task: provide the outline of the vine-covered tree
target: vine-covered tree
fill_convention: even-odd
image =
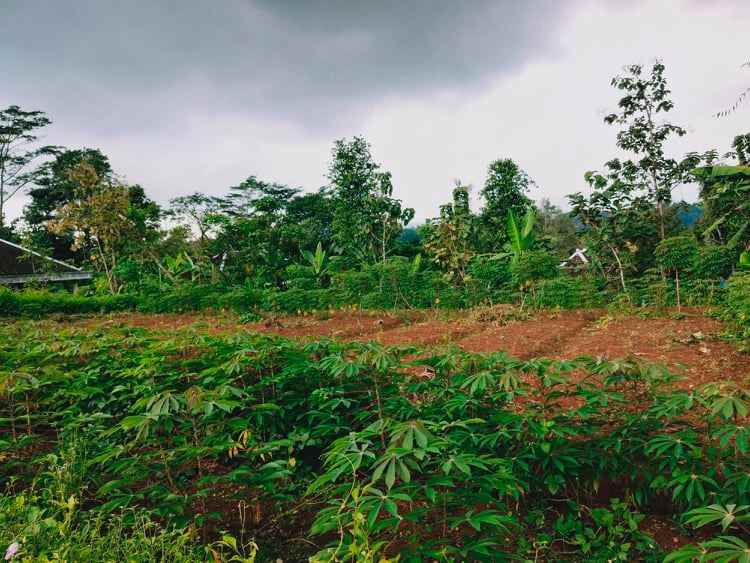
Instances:
[[[18,106],[12,105],[0,111],[0,232],[5,231],[7,219],[6,215],[8,201],[34,181],[37,175],[37,170],[32,168],[33,164],[41,158],[55,154],[59,149],[52,145],[37,146],[38,136],[38,131],[52,122],[42,111],[24,111]]]
[[[453,193],[453,202],[440,206],[440,217],[429,222],[425,230],[424,247],[433,262],[439,265],[444,270],[446,279],[458,284],[464,284],[468,278],[468,266],[475,252],[471,243],[473,218],[470,208],[469,199],[469,187],[457,180]]]

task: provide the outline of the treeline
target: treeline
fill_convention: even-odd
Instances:
[[[37,145],[39,132],[51,122],[45,114],[12,106],[0,111],[0,229],[3,237],[19,241],[27,247],[99,272],[94,290],[100,294],[177,295],[203,294],[203,302],[233,290],[273,296],[255,299],[258,308],[285,301],[325,307],[354,302],[363,306],[428,306],[448,302],[456,307],[511,298],[539,302],[551,286],[570,305],[569,288],[585,285],[589,296],[602,291],[621,291],[632,300],[652,299],[644,288],[658,286],[679,304],[681,289],[722,288],[734,271],[750,264],[750,134],[736,136],[728,153],[712,150],[675,157],[666,151],[670,138],[687,134],[684,128],[665,119],[673,104],[661,62],[648,69],[632,65],[611,82],[621,96],[617,110],[604,120],[618,129],[617,146],[628,157],[611,159],[599,170],[586,173],[589,194],[570,194],[571,212],[565,212],[545,200],[536,204],[528,197],[534,180],[510,157],[491,162],[480,194],[480,209],[471,210],[468,186],[457,180],[451,201],[441,206],[439,216],[417,227],[409,226],[415,213],[395,197],[391,174],[377,163],[366,140],[359,137],[335,141],[330,159],[326,185],[313,192],[249,177],[220,197],[197,193],[176,198],[162,208],[150,199],[141,186],[124,184],[102,151]],[[21,218],[9,225],[4,213],[9,198],[23,191],[31,198]],[[700,185],[699,203],[673,202],[672,190],[689,182]],[[585,259],[568,265],[586,273],[572,280],[559,265],[577,248],[586,248]],[[318,292],[298,299],[284,292]]]

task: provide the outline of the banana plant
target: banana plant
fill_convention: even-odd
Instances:
[[[535,236],[533,231],[536,220],[535,212],[533,208],[529,208],[524,216],[522,225],[520,225],[513,211],[508,209],[507,226],[508,234],[510,241],[510,249],[512,253],[512,261],[516,262],[523,253],[531,249],[535,241]]]
[[[311,267],[316,277],[319,281],[328,271],[328,256],[327,252],[323,250],[321,242],[318,243],[314,254],[307,250],[302,250],[302,255]]]

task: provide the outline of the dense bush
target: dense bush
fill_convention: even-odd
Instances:
[[[511,283],[512,277],[509,259],[483,256],[473,257],[468,268],[468,274],[477,286],[488,292],[499,290]]]
[[[560,307],[566,309],[600,307],[606,304],[606,296],[596,279],[588,276],[582,277],[561,276],[556,278],[541,281],[537,284],[532,299],[532,304],[537,307],[544,308]]]
[[[656,272],[652,271],[642,277],[628,282],[628,294],[634,305],[662,308],[675,306],[677,301],[675,282],[671,277],[664,279]],[[691,277],[681,281],[681,291],[683,303],[690,306],[701,306],[718,305],[723,303],[726,292],[725,284],[720,279],[700,279]]]
[[[35,290],[15,291],[6,288],[0,287],[0,316],[14,316],[41,317],[45,315],[58,313],[67,314],[81,314],[104,313],[135,308],[136,300],[133,295],[108,295],[86,296],[60,291]]]
[[[750,339],[750,273],[744,272],[738,272],[731,276],[728,283],[725,312],[727,320],[732,323],[737,330],[740,337],[744,339]]]
[[[297,264],[290,264],[285,268],[283,276],[284,287],[289,289],[310,290],[318,288],[318,280],[312,268],[309,266]]]
[[[437,271],[415,269],[413,262],[401,257],[395,257],[382,264],[366,265],[358,271],[349,271],[333,275],[332,286],[338,293],[338,301],[345,303],[355,303],[367,308],[388,309],[398,307],[412,307],[421,308],[433,306],[440,291],[447,291],[449,285]]]
[[[736,263],[738,254],[736,250],[725,246],[713,245],[706,245],[701,248],[693,269],[694,276],[699,279],[709,280],[727,279],[733,271]]]
[[[522,253],[517,260],[511,264],[511,270],[514,280],[517,285],[523,285],[532,283],[539,280],[555,278],[560,275],[559,258],[553,254],[545,250],[537,250]]]

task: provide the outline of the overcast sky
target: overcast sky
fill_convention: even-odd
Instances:
[[[436,215],[438,206],[449,198],[454,178],[481,188],[489,161],[502,157],[514,158],[538,184],[531,197],[565,204],[565,194],[586,189],[582,176],[615,155],[614,128],[603,124],[603,115],[616,107],[618,96],[608,81],[626,64],[664,60],[676,106],[669,119],[688,128],[688,135],[669,147],[676,154],[713,148],[726,151],[734,134],[750,131],[750,102],[725,120],[711,117],[750,85],[750,69],[739,66],[750,59],[750,11],[747,0],[219,0],[4,0],[0,27],[0,107],[13,104],[46,111],[55,123],[44,132],[45,142],[72,147],[97,147],[110,157],[115,170],[159,202],[197,190],[218,195],[250,175],[312,190],[324,184],[333,139],[363,134],[372,144],[375,158],[393,173],[395,194],[417,210],[417,220]],[[21,197],[12,201],[11,214],[17,214],[24,203]],[[692,188],[681,188],[675,197],[695,197]]]

